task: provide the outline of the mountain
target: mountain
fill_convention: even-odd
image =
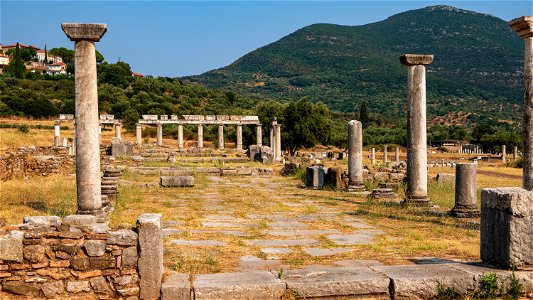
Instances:
[[[345,26],[330,24],[316,24],[305,27],[275,42],[248,53],[228,66],[199,75],[181,78],[186,81],[214,88],[219,88],[262,99],[293,100],[306,96],[312,101],[321,101],[334,110],[344,112],[358,111],[360,103],[367,101],[370,112],[387,120],[398,123],[405,122],[407,85],[407,70],[399,61],[399,56],[406,53],[435,54],[434,62],[427,69],[428,105],[428,120],[442,124],[466,123],[470,121],[490,120],[510,123],[516,126],[520,119],[521,103],[523,96],[523,42],[504,20],[489,15],[463,10],[448,6],[432,6],[398,14],[379,22],[360,26]]]

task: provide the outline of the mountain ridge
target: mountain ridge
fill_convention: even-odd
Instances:
[[[321,101],[334,110],[344,112],[356,112],[361,102],[367,102],[371,112],[395,123],[400,123],[405,119],[406,105],[406,71],[398,59],[401,54],[410,53],[435,54],[435,62],[427,67],[428,102],[428,119],[449,120],[453,124],[454,116],[469,114],[467,121],[506,121],[517,126],[520,121],[515,111],[521,110],[522,91],[523,45],[521,39],[508,27],[507,22],[496,17],[448,6],[439,5],[403,12],[374,23],[352,26],[320,23],[306,26],[272,43],[268,44],[242,56],[230,65],[195,76],[183,77],[185,81],[244,94],[258,99],[296,100],[302,97],[308,97],[315,102]]]

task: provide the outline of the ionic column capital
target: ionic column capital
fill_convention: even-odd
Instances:
[[[514,19],[509,22],[509,26],[518,33],[518,35],[525,39],[526,38],[533,37],[533,16],[522,16],[522,17]]]
[[[434,56],[432,55],[412,54],[405,54],[400,56],[400,62],[404,65],[410,66],[411,65],[428,65],[432,63],[433,61]]]

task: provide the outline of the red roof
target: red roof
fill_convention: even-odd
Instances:
[[[30,45],[29,46],[19,43],[19,47],[22,48],[29,48],[36,49],[36,50],[40,48]],[[3,46],[4,49],[7,49],[16,48],[16,43],[14,44]]]
[[[40,53],[45,53],[45,51],[43,50],[38,50],[35,52]]]
[[[0,57],[8,57],[8,55],[2,54],[0,52]]]
[[[59,62],[55,63],[49,65],[51,66],[66,66],[66,64],[62,62]]]
[[[139,73],[133,72],[132,71],[132,76],[139,77],[144,77],[144,75]]]

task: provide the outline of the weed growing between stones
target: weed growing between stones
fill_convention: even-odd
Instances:
[[[493,299],[499,294],[500,290],[500,288],[498,282],[498,277],[496,273],[488,273],[481,276],[481,289],[480,294],[489,299]]]
[[[520,298],[522,286],[514,271],[513,269],[513,271],[510,278],[511,282],[510,283],[510,289],[508,292],[509,295],[512,300],[518,299]]]
[[[438,287],[437,285],[438,291],[438,292],[437,296],[433,299],[438,300],[444,300],[459,299],[460,295],[456,290],[451,287],[446,287],[444,283],[443,283],[441,279],[437,280]]]

